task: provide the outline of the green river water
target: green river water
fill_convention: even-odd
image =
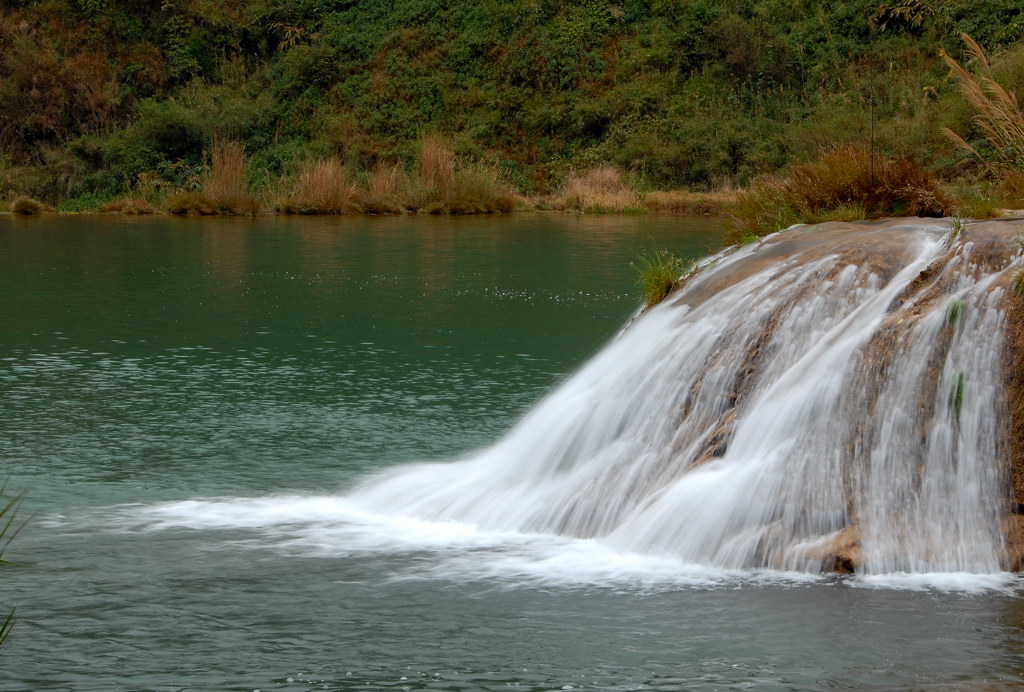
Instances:
[[[951,578],[952,589],[871,588],[851,581],[771,574],[730,574],[698,579],[576,543],[538,537],[503,538],[507,545],[529,545],[526,554],[460,539],[458,526],[442,538],[410,526],[400,540],[340,515],[334,503],[365,474],[407,462],[456,458],[497,440],[530,406],[617,333],[639,304],[630,264],[641,250],[666,247],[695,258],[718,244],[723,224],[703,219],[526,214],[483,218],[154,219],[110,217],[0,218],[0,475],[28,493],[21,514],[29,520],[7,556],[20,564],[0,567],[0,612],[16,605],[19,622],[0,656],[0,690],[412,690],[1015,689],[1024,684],[1024,602],[1015,590]],[[195,520],[166,527],[139,514],[169,506]],[[297,517],[291,524],[261,520],[281,511]]]

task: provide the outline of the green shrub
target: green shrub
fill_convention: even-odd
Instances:
[[[91,212],[96,210],[109,201],[109,195],[102,193],[84,193],[65,200],[58,207],[58,211],[62,213],[72,213]]]
[[[516,198],[510,188],[502,181],[496,168],[479,163],[463,167],[456,171],[444,199],[450,214],[461,214],[509,212],[515,208]]]

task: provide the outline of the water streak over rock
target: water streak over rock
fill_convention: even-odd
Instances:
[[[798,228],[712,258],[664,303],[637,319],[574,376],[540,403],[502,441],[462,461],[399,468],[372,479],[352,497],[369,510],[470,523],[486,529],[551,533],[596,539],[622,551],[678,556],[684,560],[723,568],[877,572],[989,572],[1020,568],[1024,545],[1015,511],[1022,498],[1010,409],[1018,335],[1007,325],[1019,302],[1010,287],[1022,263],[1017,237],[1024,222],[998,221],[970,224],[954,238],[948,221],[901,220],[869,224],[833,224]]]

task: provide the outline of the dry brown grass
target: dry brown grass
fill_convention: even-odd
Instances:
[[[840,145],[823,150],[818,161],[791,167],[785,177],[770,176],[757,180],[750,190],[739,193],[739,205],[734,214],[732,241],[746,241],[800,222],[813,223],[829,220],[851,220],[881,218],[887,216],[944,216],[956,210],[956,203],[939,185],[927,170],[907,158],[873,156],[869,149],[850,145]]]
[[[379,164],[368,174],[366,189],[359,192],[358,199],[363,212],[372,214],[395,213],[403,211],[407,207],[406,194],[408,183],[404,168],[401,164]]]
[[[334,214],[357,213],[361,212],[357,200],[359,191],[357,186],[350,180],[342,164],[336,159],[313,160],[304,163],[299,172],[297,182],[291,194],[279,204],[279,209],[285,213],[312,214]]]
[[[113,213],[129,215],[148,215],[156,213],[156,208],[146,200],[138,198],[124,198],[102,204],[98,209],[100,213]]]
[[[502,181],[500,173],[493,167],[482,164],[475,164],[458,169],[454,176],[444,201],[450,214],[465,214],[507,212],[514,211],[517,199],[512,189]]]
[[[1024,168],[1024,116],[1015,93],[1006,91],[993,77],[990,65],[984,52],[978,44],[966,34],[961,34],[971,56],[979,67],[981,74],[976,77],[971,75],[958,63],[943,51],[941,56],[960,81],[961,88],[968,102],[975,110],[974,122],[979,127],[999,158],[998,163],[1018,169]],[[988,163],[984,157],[962,137],[948,128],[943,131],[959,146],[970,152],[984,162]]]
[[[214,142],[210,154],[210,162],[203,183],[203,189],[207,196],[215,200],[233,200],[242,196],[247,163],[244,151],[244,143],[228,140]]]
[[[360,213],[381,214],[411,212],[450,214],[486,213],[513,210],[519,199],[495,167],[482,164],[461,165],[448,143],[440,137],[431,135],[421,139],[419,168],[410,175],[401,163],[380,163],[368,172],[364,184],[358,185],[349,178],[340,162],[334,159],[310,162],[303,166],[292,194],[277,205],[283,213],[321,214]]]
[[[20,195],[14,199],[10,207],[12,212],[19,215],[33,215],[55,211],[53,207],[41,201],[25,195]]]
[[[505,182],[496,167],[481,163],[461,164],[448,142],[437,135],[428,135],[421,140],[419,176],[405,181],[405,208],[433,214],[467,214],[505,212],[512,211],[515,207],[518,199],[511,187]]]
[[[1024,169],[1010,169],[1003,171],[996,189],[997,191],[1004,199],[1009,200],[1017,204],[1024,204]]]
[[[612,166],[599,166],[588,171],[582,175],[567,178],[562,187],[552,200],[552,204],[556,209],[589,212],[619,213],[640,211],[644,209],[640,196],[637,192],[626,184],[620,171]]]
[[[210,153],[210,160],[203,177],[202,187],[204,195],[213,202],[219,212],[223,213],[243,215],[255,215],[261,213],[261,206],[254,196],[245,192],[245,179],[248,162],[245,156],[243,143],[231,140],[218,140],[213,143]]]
[[[724,215],[735,209],[738,204],[738,194],[735,190],[712,192],[693,192],[685,190],[653,191],[643,197],[643,205],[651,212],[690,215]]]
[[[164,202],[164,208],[168,213],[176,215],[214,215],[219,213],[218,203],[203,192],[192,190],[190,191],[180,191],[173,194]]]
[[[455,153],[447,141],[438,135],[427,135],[420,142],[420,176],[424,185],[445,194],[454,179],[457,166],[457,161]]]

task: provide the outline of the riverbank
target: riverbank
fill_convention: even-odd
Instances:
[[[410,170],[400,164],[380,165],[367,174],[352,173],[337,158],[306,162],[296,173],[256,190],[244,184],[250,166],[239,143],[221,143],[213,152],[202,177],[188,188],[141,187],[133,194],[106,200],[79,200],[56,207],[25,195],[0,203],[0,207],[25,216],[48,213],[157,214],[210,216],[427,214],[432,215],[463,215],[536,211],[556,211],[595,214],[667,214],[727,216],[735,227],[728,242],[741,244],[797,223],[864,220],[908,216],[986,219],[1010,215],[1024,206],[1024,176],[1009,168],[946,181],[908,158],[880,156],[866,148],[850,145],[825,148],[815,162],[792,166],[783,174],[761,176],[744,188],[725,186],[712,190],[644,190],[641,180],[607,164],[568,177],[554,194],[530,197],[513,187],[496,168],[461,161],[442,139],[435,137],[421,140],[418,168]]]
[[[513,188],[494,168],[472,164],[461,165],[451,150],[436,141],[423,143],[419,170],[408,171],[400,165],[382,166],[364,175],[351,174],[338,160],[326,159],[305,164],[296,174],[256,191],[247,188],[242,182],[247,164],[239,151],[219,151],[202,179],[189,189],[142,189],[133,194],[107,200],[82,200],[56,207],[23,194],[1,205],[13,213],[27,215],[58,212],[145,215],[158,214],[210,216],[288,214],[308,215],[377,214],[414,214],[455,215],[547,210],[593,213],[665,213],[695,215],[726,215],[739,208],[740,190],[729,188],[706,192],[679,189],[645,191],[631,178],[612,166],[599,166],[578,175],[571,175],[553,195],[528,196]]]

